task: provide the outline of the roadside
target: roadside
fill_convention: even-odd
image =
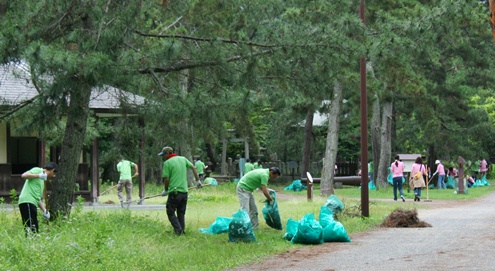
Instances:
[[[450,269],[463,270],[494,270],[491,257],[495,252],[495,207],[495,192],[478,199],[457,202],[436,200],[422,203],[432,208],[418,210],[418,218],[431,224],[432,228],[381,228],[362,233],[349,235],[352,241],[348,243],[327,243],[320,245],[297,248],[269,258],[257,264],[243,266],[230,270],[302,270],[306,271],[317,270],[329,271],[336,270],[446,270]]]

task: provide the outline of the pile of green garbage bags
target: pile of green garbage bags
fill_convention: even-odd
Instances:
[[[334,214],[337,214],[344,210],[344,205],[335,195],[331,195],[327,200],[326,204],[320,208],[319,221],[315,219],[314,213],[310,213],[303,216],[301,220],[297,221],[289,218],[286,225],[286,234],[282,237],[287,240],[294,244],[321,244],[325,242],[349,242],[351,241],[342,223],[335,220]]]

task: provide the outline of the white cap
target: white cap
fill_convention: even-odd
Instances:
[[[435,163],[436,164],[440,164],[440,160],[436,160]]]

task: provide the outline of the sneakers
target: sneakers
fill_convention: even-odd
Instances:
[[[405,199],[403,195],[401,195],[402,201],[405,202]]]
[[[121,208],[125,208],[124,207],[125,202],[123,201],[120,202]]]

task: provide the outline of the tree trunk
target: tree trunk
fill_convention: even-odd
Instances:
[[[178,129],[181,136],[179,138],[179,146],[177,146],[180,151],[180,155],[185,157],[194,164],[194,160],[192,155],[191,140],[192,136],[191,135],[191,130],[188,119],[184,119],[179,125]],[[184,70],[179,73],[179,78],[181,86],[181,94],[185,97],[188,93],[189,80],[188,82],[189,75],[189,70]],[[187,169],[187,178],[189,187],[195,186],[195,178],[193,172]]]
[[[380,158],[378,170],[376,178],[376,186],[383,188],[388,187],[387,178],[389,172],[388,168],[391,162],[391,135],[392,113],[392,108],[393,106],[391,101],[383,102],[383,107],[381,129]]]
[[[380,161],[380,124],[380,120],[381,114],[379,97],[375,97],[373,104],[372,111],[373,109],[373,114],[371,126],[372,144],[372,151],[373,155],[372,159],[373,163],[374,181],[376,185],[377,176],[378,168]],[[375,188],[379,189],[379,185]]]
[[[50,199],[49,200],[49,209],[52,214],[52,218],[55,219],[59,216],[66,217],[70,215],[71,206],[74,200],[73,193],[83,146],[86,132],[87,122],[89,114],[89,103],[91,92],[91,87],[81,82],[81,88],[73,89],[70,94],[70,99],[65,130],[60,158],[60,168],[54,181]]]
[[[333,181],[334,177],[334,166],[335,166],[338,149],[338,134],[340,122],[340,115],[342,100],[342,96],[343,92],[342,87],[339,82],[336,82],[334,88],[334,95],[333,99],[331,103],[327,134],[325,156],[323,163],[323,173],[321,179],[320,188],[321,188],[320,192],[321,196],[328,196],[334,193]]]
[[[206,145],[207,156],[209,159],[209,163],[207,163],[207,164],[209,168],[207,169],[212,171],[210,172],[214,172],[216,168],[217,164],[215,157],[215,151],[211,143],[208,142],[204,144]]]
[[[302,162],[302,177],[306,177],[306,172],[309,172],[310,158],[310,150],[311,152],[310,146],[311,146],[313,130],[312,131],[313,126],[313,122],[314,116],[315,111],[313,109],[309,109],[308,108],[305,122],[304,137],[303,153]]]

